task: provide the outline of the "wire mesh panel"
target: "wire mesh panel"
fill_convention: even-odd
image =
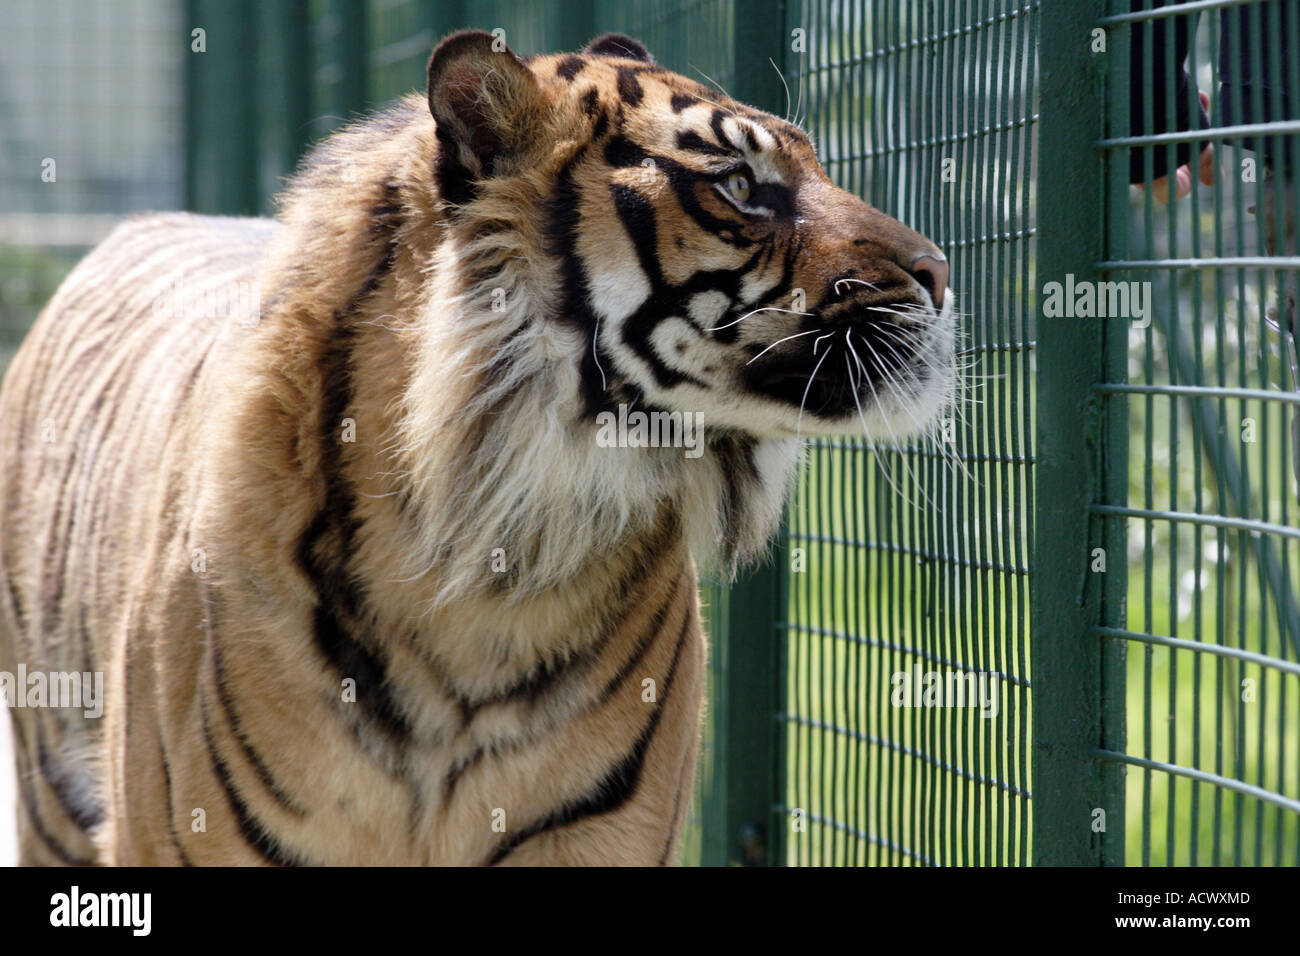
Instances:
[[[1131,864],[1296,864],[1300,835],[1300,527],[1296,477],[1300,475],[1300,359],[1296,336],[1297,223],[1300,194],[1294,187],[1300,130],[1300,8],[1284,0],[1171,4],[1115,2],[1101,25],[1109,32],[1107,112],[1114,118],[1102,155],[1107,164],[1108,229],[1103,274],[1145,305],[1119,316],[1129,323],[1127,368],[1096,390],[1103,400],[1127,407],[1132,428],[1109,439],[1130,444],[1129,500],[1106,500],[1093,510],[1127,522],[1130,573],[1126,581],[1127,620],[1095,629],[1101,640],[1128,647],[1127,688],[1113,680],[1105,692],[1126,700],[1127,747],[1102,749],[1101,759],[1127,766],[1125,861]],[[1185,187],[1201,176],[1214,183],[1166,205],[1166,186],[1182,163]],[[1129,181],[1153,184],[1129,199]]]
[[[795,104],[833,180],[937,242],[952,263],[969,392],[927,440],[815,442],[799,483],[788,533],[789,583],[784,662],[786,780],[774,825],[786,835],[785,860],[792,864],[1007,864],[1029,862],[1029,740],[1028,588],[1033,452],[1032,430],[1031,205],[1038,3],[1023,2],[851,3],[817,0],[790,7],[787,72]]]
[[[77,259],[110,231],[124,213],[136,210],[177,208],[183,201],[180,74],[188,40],[180,29],[180,4],[166,0],[127,0],[111,6],[84,0],[11,0],[4,5],[0,27],[0,371],[45,302]]]

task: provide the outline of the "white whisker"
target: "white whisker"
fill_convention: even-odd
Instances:
[[[602,390],[607,392],[607,384],[604,372],[599,360],[597,339],[599,328],[599,315],[596,319],[593,332],[593,358],[601,374],[602,382]]]
[[[806,386],[801,400],[796,430],[796,441],[800,440],[802,419],[807,398],[816,375],[825,359],[830,355],[832,350],[828,349],[827,353],[825,353],[815,366]]]
[[[918,480],[906,456],[906,450],[901,444],[889,421],[888,416],[883,414],[883,407],[868,376],[868,383],[876,398],[877,406],[882,412],[880,419],[888,430],[895,449],[903,456],[901,460],[912,484],[918,488],[927,504],[933,507],[933,503]],[[864,344],[872,352],[874,365],[886,376],[886,382],[892,393],[894,381],[883,361],[867,339],[863,337]],[[915,417],[905,401],[901,403],[916,424],[919,430],[924,430],[924,426]],[[898,394],[906,399],[900,384]]]
[[[704,331],[711,332],[722,330],[738,324],[745,319],[753,315],[763,312],[772,311],[800,315],[812,315],[812,313],[774,307],[763,307],[749,312],[734,321],[722,326],[705,329]]]
[[[862,424],[865,441],[865,446],[871,453],[885,480],[893,491],[902,499],[907,500],[906,493],[894,482],[889,470],[877,449],[870,439],[870,433],[860,401],[858,380],[855,379],[853,365],[850,361],[849,353],[845,353],[845,361],[849,374],[851,388],[861,424]],[[850,333],[846,329],[846,343]]]
[[[714,80],[706,73],[693,65],[691,68],[701,75],[725,97],[734,101],[734,98],[718,83]],[[740,115],[734,110],[701,98],[705,102],[710,102],[712,105],[717,106],[734,116]]]
[[[770,344],[748,361],[746,365],[751,364],[768,351],[780,344],[786,341],[810,334],[814,334],[823,331],[820,329],[814,329],[788,336]]]
[[[769,62],[777,73],[782,82],[785,91],[786,105],[785,118],[786,122],[790,122],[791,94],[787,83],[781,70],[775,63],[773,59],[769,57]]]
[[[865,280],[850,278],[843,278],[836,280],[833,286],[836,294],[840,294],[839,287],[841,283],[851,283],[861,284],[875,291],[879,292],[880,290],[878,286]]]

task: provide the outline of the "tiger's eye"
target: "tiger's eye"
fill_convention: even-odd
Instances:
[[[740,173],[732,173],[727,178],[725,185],[728,192],[736,201],[744,203],[748,201],[751,191],[751,187],[747,177]]]

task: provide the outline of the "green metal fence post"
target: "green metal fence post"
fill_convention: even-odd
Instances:
[[[324,62],[320,63],[317,78],[325,88],[325,102],[315,112],[327,114],[318,134],[323,135],[354,120],[372,106],[369,99],[369,4],[339,0],[328,0],[325,22],[329,28],[324,45]]]
[[[470,18],[467,14],[463,0],[421,0],[422,19],[434,29],[434,46],[446,35],[456,30],[466,28],[470,23]]]
[[[308,0],[274,0],[257,8],[258,49],[255,63],[259,81],[257,90],[258,134],[258,188],[263,215],[274,212],[273,197],[283,189],[283,177],[291,173],[309,146],[311,121],[311,66]]]
[[[190,38],[183,73],[185,110],[184,115],[184,202],[187,209],[196,210],[199,199],[199,149],[202,142],[196,119],[199,100],[199,79],[202,67],[198,54],[192,48],[193,42]],[[201,0],[186,0],[184,7],[185,18],[184,31],[187,38],[200,18]]]
[[[1103,405],[1094,385],[1125,380],[1126,319],[1045,317],[1043,308],[1046,283],[1100,282],[1109,208],[1097,141],[1103,135],[1104,75],[1113,52],[1094,52],[1094,23],[1106,13],[1106,0],[1079,0],[1044,15],[1039,50],[1041,112],[1038,172],[1038,367],[1034,577],[1032,581],[1033,781],[1033,862],[1037,865],[1094,865],[1123,862],[1123,775],[1104,770],[1094,751],[1123,744],[1123,672],[1097,635],[1098,625],[1123,626],[1126,568],[1123,523],[1093,519],[1092,507],[1125,494],[1127,433],[1122,404]],[[1097,549],[1104,548],[1104,572],[1099,569]]]
[[[215,3],[210,0],[192,0],[187,6],[187,32],[202,28],[205,50],[195,52],[193,35],[184,39],[190,46],[186,68],[187,128],[186,190],[188,207],[195,211],[224,214],[253,214],[258,210],[257,181],[257,132],[254,81],[249,65],[256,57],[254,13],[250,0]]]
[[[596,35],[596,0],[569,0],[564,6],[564,19],[558,31],[558,49],[579,50]]]
[[[782,842],[775,830],[779,823],[772,809],[779,804],[779,772],[776,717],[779,711],[777,627],[781,619],[784,596],[783,557],[779,555],[734,585],[726,595],[725,623],[715,635],[714,659],[716,672],[715,775],[723,803],[719,814],[706,814],[706,820],[719,820],[716,830],[706,826],[704,853],[705,865],[779,864]],[[740,101],[781,114],[784,108],[784,90],[780,76],[769,60],[782,64],[784,44],[784,0],[755,0],[737,16],[733,41],[736,71],[730,93]]]

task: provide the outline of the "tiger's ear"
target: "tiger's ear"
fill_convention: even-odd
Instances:
[[[623,34],[611,33],[601,36],[591,41],[582,52],[589,55],[599,55],[636,60],[654,65],[654,58],[642,43]]]
[[[534,74],[498,39],[485,31],[468,30],[449,35],[434,50],[428,64],[428,103],[436,125],[441,149],[440,174],[471,180],[492,176],[537,141],[546,113],[546,102]],[[452,193],[454,184],[445,182],[443,187]]]

